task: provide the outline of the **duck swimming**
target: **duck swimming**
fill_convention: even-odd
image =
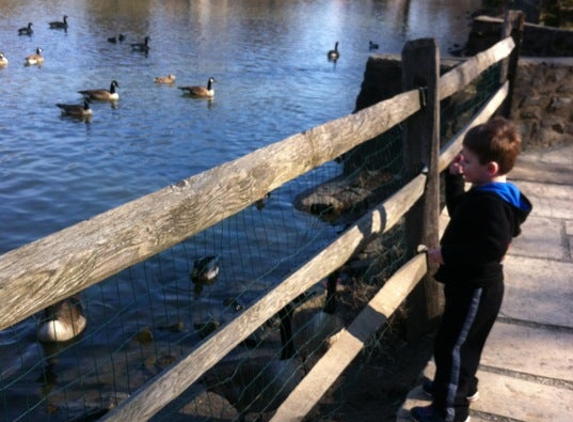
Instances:
[[[327,57],[329,61],[336,61],[339,59],[340,55],[338,48],[339,43],[337,40],[335,43],[335,46],[333,50],[329,50],[327,54]]]
[[[83,118],[87,117],[92,116],[93,112],[89,104],[89,100],[85,99],[82,105],[78,104],[65,104],[59,103],[55,105],[62,110],[62,115],[74,117],[78,117]]]
[[[32,35],[33,32],[32,27],[32,22],[28,23],[27,27],[23,27],[19,29],[18,30],[18,35]]]
[[[155,77],[154,80],[155,83],[164,84],[173,84],[176,78],[174,74],[169,74],[171,75],[165,76]]]
[[[8,64],[8,60],[2,52],[0,52],[0,68],[4,67]]]
[[[37,336],[39,341],[44,342],[61,342],[68,341],[79,335],[86,328],[86,320],[80,298],[79,293],[46,308],[37,330]]]
[[[145,53],[149,52],[150,47],[149,46],[150,37],[146,36],[143,43],[132,43],[131,46],[132,47],[132,51],[139,52],[143,52]]]
[[[25,61],[25,65],[39,65],[43,63],[44,63],[44,58],[41,54],[43,51],[43,49],[39,47],[36,49],[36,53],[26,57]]]
[[[217,255],[213,255],[198,259],[194,262],[194,266],[190,278],[195,286],[195,295],[198,296],[201,294],[204,285],[212,285],[216,280],[220,270],[219,265],[220,257]]]
[[[68,27],[67,18],[69,17],[66,15],[63,16],[63,21],[57,21],[49,22],[49,25],[50,29],[67,29]]]
[[[215,81],[214,77],[210,77],[207,82],[207,86],[182,86],[177,88],[183,91],[187,94],[193,97],[202,98],[212,98],[215,93],[212,85]]]
[[[116,87],[120,87],[117,81],[113,80],[110,85],[110,90],[102,89],[97,89],[77,91],[81,94],[86,98],[93,100],[106,101],[115,101],[119,99],[119,95],[116,91]]]

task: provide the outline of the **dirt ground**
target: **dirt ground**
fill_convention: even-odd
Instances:
[[[431,354],[432,340],[430,334],[415,345],[409,345],[396,338],[392,345],[384,345],[380,353],[365,360],[363,356],[359,356],[353,364],[346,370],[333,388],[305,421],[351,422],[355,421],[368,422],[395,422],[397,412],[403,403],[408,392],[416,385],[423,370]]]

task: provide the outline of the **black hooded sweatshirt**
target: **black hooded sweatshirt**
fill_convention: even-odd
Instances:
[[[438,281],[445,283],[461,283],[478,287],[485,287],[504,280],[502,262],[513,238],[520,234],[521,226],[531,211],[532,206],[529,200],[511,183],[494,182],[473,187],[465,193],[463,176],[446,173],[446,205],[450,216],[450,220],[441,239],[441,250],[444,264],[440,266],[434,277]]]

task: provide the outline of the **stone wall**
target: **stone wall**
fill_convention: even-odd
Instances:
[[[511,117],[518,125],[523,138],[523,148],[546,147],[573,142],[573,58],[523,58],[519,59],[513,95]],[[401,84],[400,55],[373,55],[368,60],[361,89],[356,104],[356,111],[400,93]],[[345,158],[346,171],[350,171],[364,164],[364,157],[374,152],[378,147],[375,140],[355,150],[356,156],[350,152]],[[463,59],[450,58],[442,60],[442,73],[446,72],[454,66],[459,64]],[[453,122],[452,131],[460,129]],[[455,95],[450,101],[456,101]]]
[[[573,142],[573,58],[547,58],[543,59],[525,58],[520,58],[516,78],[513,96],[511,116],[520,127],[523,138],[524,149],[538,147],[544,147]]]
[[[521,49],[521,56],[534,57],[569,57],[573,56],[573,31],[565,29],[544,26],[525,22],[524,28],[523,39]],[[490,47],[499,41],[503,23],[503,19],[486,16],[478,16],[473,20],[467,43],[464,50],[469,57]]]

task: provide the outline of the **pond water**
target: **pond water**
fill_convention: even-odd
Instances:
[[[469,13],[479,8],[481,1],[409,0],[316,0],[294,1],[254,0],[226,1],[94,0],[62,1],[0,0],[0,48],[10,63],[0,70],[0,216],[2,223],[1,254],[127,202],[302,131],[353,112],[372,42],[379,45],[378,53],[400,53],[407,39],[434,37],[444,54],[467,38]],[[307,255],[321,248],[336,235],[337,228],[292,210],[292,199],[299,191],[341,171],[337,164],[329,163],[328,170],[272,195],[264,213],[254,209],[245,218],[233,219],[183,247],[165,253],[166,257],[129,271],[87,292],[89,321],[107,320],[106,330],[89,323],[85,338],[58,356],[59,381],[47,382],[53,365],[35,339],[35,318],[0,333],[0,421],[46,418],[49,393],[72,381],[78,359],[89,351],[91,366],[101,367],[97,359],[126,345],[130,333],[150,325],[149,314],[186,313],[194,297],[187,276],[194,257],[214,251],[223,255],[227,279],[260,280],[267,273],[270,285],[293,269],[293,263],[284,258],[308,247]],[[112,80],[118,80],[120,99],[115,103],[92,103],[93,116],[88,122],[61,116],[55,103],[81,103],[80,89],[108,88]],[[205,84],[210,76],[216,78],[214,100],[198,100],[184,96],[177,86]],[[220,300],[231,287],[225,285],[202,304],[191,304],[202,316],[213,314],[208,305]],[[46,61],[40,66],[24,66],[24,59],[40,46]],[[147,35],[150,39],[148,55],[131,51],[130,43],[141,42]],[[326,54],[338,40],[341,57],[336,63],[328,62]],[[61,19],[68,15],[68,30],[49,29],[48,22]],[[174,85],[154,84],[154,76],[176,74]],[[33,35],[18,35],[17,29],[33,22]],[[126,41],[111,43],[107,39],[125,33]],[[54,410],[52,420],[67,419]]]

